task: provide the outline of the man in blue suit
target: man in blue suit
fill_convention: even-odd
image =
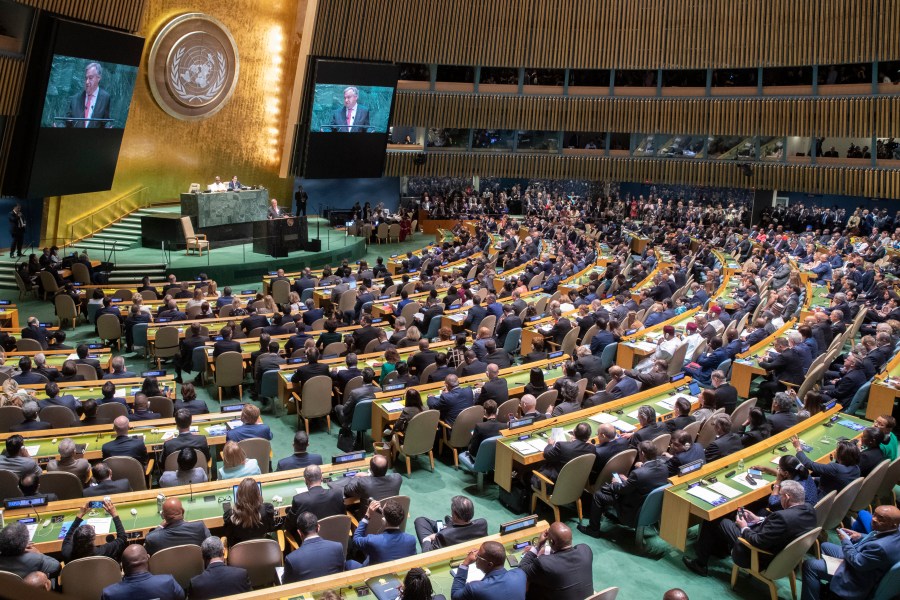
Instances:
[[[301,430],[295,433],[293,444],[294,453],[290,456],[280,460],[277,465],[277,471],[282,471],[303,468],[311,464],[318,465],[322,465],[322,459],[321,455],[317,454],[308,453],[309,438],[305,431]]]
[[[153,598],[161,600],[184,600],[185,592],[170,574],[152,575],[149,570],[149,555],[142,545],[133,544],[128,546],[123,553],[122,560],[124,575],[121,582],[113,584],[104,588],[100,600],[132,600],[136,598]]]
[[[844,559],[832,575],[828,574],[825,561],[821,559],[808,559],[803,564],[803,582],[801,600],[816,600],[820,598],[821,582],[825,581],[832,596],[852,600],[862,600],[870,597],[881,580],[897,561],[900,554],[900,510],[896,506],[884,505],[875,509],[872,520],[873,530],[870,534],[863,534],[843,528],[838,529],[841,544],[823,543],[821,549],[824,555]]]
[[[224,557],[224,550],[221,540],[215,536],[210,536],[203,541],[201,548],[203,558],[207,565],[206,570],[202,573],[192,578],[190,582],[190,599],[195,600],[208,600],[225,596],[252,591],[252,587],[246,569],[226,565]]]
[[[329,541],[318,536],[319,526],[317,517],[309,512],[304,512],[297,516],[296,524],[298,532],[301,538],[301,546],[285,558],[285,568],[283,578],[285,584],[343,572],[345,568],[345,559],[343,546],[339,542]]]
[[[471,388],[460,388],[458,375],[452,374],[446,377],[445,382],[445,390],[437,397],[433,396],[429,397],[427,403],[429,409],[435,409],[440,411],[440,417],[442,421],[452,425],[459,414],[465,409],[474,405],[474,396]]]
[[[527,577],[522,569],[516,568],[508,571],[504,568],[506,553],[504,546],[496,541],[483,542],[480,548],[469,553],[455,573],[451,591],[451,600],[525,600]],[[482,580],[467,583],[469,567],[473,563],[485,574]]]
[[[362,564],[352,560],[347,563],[349,569],[386,562],[415,555],[417,546],[416,538],[412,535],[401,531],[400,527],[406,514],[400,503],[389,498],[382,503],[376,500],[370,502],[365,516],[359,523],[353,535],[353,542],[356,549],[367,557]],[[382,533],[371,535],[367,533],[368,524],[379,511],[385,520],[385,527]]]

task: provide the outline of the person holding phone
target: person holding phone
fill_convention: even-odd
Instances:
[[[111,500],[107,498],[101,500],[92,500],[87,502],[79,509],[75,519],[67,531],[62,544],[61,553],[63,559],[66,563],[81,558],[95,556],[106,556],[119,562],[127,544],[127,533],[115,507]],[[96,532],[94,527],[84,523],[84,517],[91,511],[103,509],[111,517],[116,533],[116,538],[111,541],[99,546],[95,545]]]
[[[534,600],[553,598],[557,600],[582,600],[593,594],[593,576],[592,572],[593,552],[587,544],[572,545],[572,533],[569,527],[560,522],[554,522],[540,536],[537,542],[523,556],[519,566],[526,574],[528,581],[527,598]]]
[[[776,511],[781,509],[780,494],[780,488],[783,481],[796,481],[804,487],[806,503],[814,506],[818,500],[818,490],[814,480],[806,469],[794,455],[784,455],[779,460],[777,470],[767,466],[753,465],[750,469],[750,474],[756,471],[762,474],[774,475],[776,479],[773,485],[772,491],[768,499],[768,511]]]

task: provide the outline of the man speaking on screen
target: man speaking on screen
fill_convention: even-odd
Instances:
[[[92,61],[85,69],[85,84],[84,91],[76,94],[70,98],[67,117],[73,118],[86,119],[82,121],[68,121],[67,125],[82,128],[107,128],[109,121],[98,121],[93,119],[109,119],[110,111],[110,94],[99,87],[103,72],[101,65]]]
[[[369,123],[369,113],[368,108],[358,104],[358,99],[359,93],[356,87],[351,86],[344,89],[344,107],[335,111],[332,116],[332,121],[330,125],[334,128],[332,131],[347,132],[367,132]]]

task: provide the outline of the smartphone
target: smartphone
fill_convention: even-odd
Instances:
[[[519,560],[512,554],[508,554],[507,556],[507,560],[509,564],[510,567],[513,568],[517,567],[519,563]]]
[[[756,469],[748,469],[748,474],[753,476],[756,477],[761,477],[762,473],[760,470]]]
[[[99,509],[104,507],[104,505],[103,501],[89,501],[88,505],[90,509]]]
[[[231,510],[231,502],[227,501],[222,504],[223,510],[223,514]]]

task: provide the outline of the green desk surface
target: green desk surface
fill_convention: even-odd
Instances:
[[[761,360],[765,359],[769,351],[774,350],[774,337],[770,336],[772,339],[762,347],[750,354],[741,358],[737,358],[734,362],[742,364],[746,364],[758,367]],[[777,337],[785,337],[786,333],[792,329],[786,330]]]
[[[46,363],[49,366],[61,369],[65,361],[69,360],[74,354],[74,351],[72,354],[53,354],[45,355]],[[112,357],[111,352],[106,352],[90,354],[87,358],[93,358],[99,360],[102,368],[108,364]],[[11,357],[7,357],[7,363],[11,363]]]
[[[185,512],[185,520],[205,520],[208,527],[220,527],[223,511],[222,504],[227,501],[232,502],[233,486],[240,483],[240,479],[231,479],[193,486],[193,495],[189,486],[159,489],[152,492],[168,497],[181,497]],[[286,472],[257,477],[261,481],[264,501],[272,503],[280,515],[290,506],[293,496],[306,489],[302,468]],[[147,497],[131,501],[118,501],[113,498],[124,527],[130,532],[147,530],[159,526],[162,520],[158,512],[156,495],[147,493]],[[54,510],[51,503],[49,510],[40,512],[40,522],[32,541],[41,550],[41,544],[61,543],[60,535],[64,524],[73,521],[77,513],[77,507],[66,510]],[[368,473],[367,462],[360,461],[351,466],[323,473],[324,478],[341,479],[345,473]],[[27,517],[24,511],[7,511],[7,522]],[[92,511],[85,518],[102,518],[108,515],[101,509]],[[52,522],[53,518],[62,516],[62,522]],[[78,502],[62,501],[77,506]],[[280,501],[274,501],[276,496],[280,497]],[[131,514],[132,509],[136,510],[136,515]],[[147,492],[138,492],[141,496]]]
[[[812,292],[810,301],[807,303],[809,308],[829,307],[831,299],[827,297],[829,291],[827,286],[823,284],[816,284],[811,284]]]
[[[740,285],[740,277],[731,277],[728,281],[725,289],[721,295],[716,298],[717,303],[724,305],[734,304],[736,301],[735,293]]]
[[[687,384],[672,390],[667,390],[656,395],[645,397],[623,405],[618,403],[609,408],[600,407],[590,415],[607,413],[632,426],[639,428],[636,412],[641,406],[648,405],[654,408],[659,418],[672,414],[673,410],[662,404],[660,402],[682,396],[691,401],[692,405],[696,405],[698,398],[691,396]],[[571,433],[579,423],[586,423],[591,426],[592,436],[594,436],[600,423],[587,416],[559,422],[551,426],[530,431],[527,439],[540,438],[544,440],[548,439],[552,429],[561,427],[567,433]],[[508,446],[517,441],[527,441],[526,439],[520,440],[518,435],[512,435],[501,438],[500,442]],[[537,454],[537,450],[526,455],[512,448],[514,454],[521,457]]]
[[[590,283],[590,278],[591,274],[596,273],[602,276],[606,269],[604,266],[594,266],[584,273],[576,275],[560,284],[565,286],[584,285]]]
[[[799,434],[799,439],[813,448],[807,455],[812,461],[819,461],[833,452],[839,437],[853,439],[860,433],[839,423],[846,420],[864,427],[870,424],[863,419],[841,413],[836,413],[839,418],[831,427],[824,426],[831,421],[828,419]],[[774,446],[765,442],[758,444],[764,448],[760,451],[743,460],[746,469],[754,465],[777,468],[773,460],[787,454],[796,454],[790,441]],[[720,469],[706,475],[704,480],[713,477],[744,495],[752,491],[750,487],[725,476],[737,468],[733,461]],[[691,503],[706,510],[712,509],[713,505],[688,493],[688,486],[694,481],[689,481],[670,488],[672,492]],[[762,477],[768,482],[774,482],[775,477],[764,474]]]
[[[69,387],[61,389],[60,395],[71,395],[78,401],[83,402],[89,399],[97,399],[102,397],[101,385],[89,387]],[[116,385],[116,397],[124,397],[129,404],[133,402],[133,398],[136,393],[141,391],[141,385]],[[172,397],[175,393],[173,381],[160,385],[160,389],[163,394]],[[39,391],[35,396],[39,399],[47,397],[44,393]]]

